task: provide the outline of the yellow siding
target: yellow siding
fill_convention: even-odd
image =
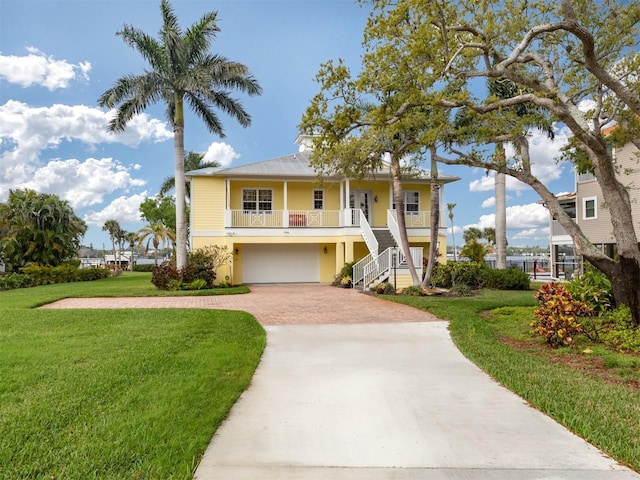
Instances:
[[[319,244],[320,270],[320,282],[324,283],[328,283],[332,282],[336,273],[335,269],[336,261],[336,245],[333,243]],[[326,247],[326,254],[325,252]]]
[[[217,178],[197,177],[193,177],[191,185],[192,205],[193,231],[216,231],[224,229],[225,202],[224,187],[224,179]]]
[[[228,237],[194,237],[192,240],[192,247],[194,250],[212,245],[226,246],[232,254],[234,250],[233,244]],[[219,268],[216,272],[216,284],[226,281],[235,284],[239,284],[242,282],[234,278],[233,272],[234,262],[238,256],[234,254],[230,264]]]
[[[275,210],[284,210],[284,198],[283,181],[269,181],[241,180],[231,181],[230,196],[230,209],[241,210],[242,208],[242,192],[243,188],[256,188],[269,189],[273,190],[273,203],[272,208]]]

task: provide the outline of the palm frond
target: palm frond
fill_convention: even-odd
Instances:
[[[169,71],[164,60],[163,49],[162,45],[154,38],[143,31],[130,25],[125,25],[122,30],[118,31],[116,35],[121,37],[125,43],[140,53],[143,58],[149,63],[153,70],[164,72]]]
[[[185,96],[187,102],[196,115],[201,118],[208,130],[213,134],[221,138],[225,138],[224,130],[220,119],[206,101],[202,101],[198,96],[187,92]]]
[[[207,54],[207,52],[220,29],[217,24],[217,12],[209,12],[204,14],[198,22],[190,27],[185,33],[184,40],[185,58],[189,65],[195,65],[199,63],[200,59]]]

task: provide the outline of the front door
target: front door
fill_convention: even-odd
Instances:
[[[349,205],[351,209],[360,209],[363,213],[368,222],[371,223],[370,215],[371,201],[371,190],[354,190],[350,192],[350,205]]]

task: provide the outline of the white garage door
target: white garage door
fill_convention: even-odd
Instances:
[[[296,283],[319,282],[319,258],[317,245],[296,244],[288,245],[244,245],[243,250],[243,283]]]

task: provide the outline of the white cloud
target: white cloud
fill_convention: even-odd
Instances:
[[[81,62],[77,64],[70,63],[65,60],[57,60],[33,47],[28,47],[29,56],[6,56],[0,55],[0,77],[11,83],[27,87],[34,85],[39,85],[51,90],[68,87],[71,81],[80,77],[84,80],[88,80],[88,75],[92,65],[88,62]]]
[[[545,228],[533,228],[524,230],[515,234],[512,238],[515,240],[549,240],[549,227]]]
[[[546,133],[533,128],[529,133],[530,156],[532,173],[539,180],[546,185],[561,178],[565,165],[557,163],[561,148],[565,146],[571,134],[566,127],[560,128],[554,127],[554,140],[549,139]],[[495,174],[492,172],[470,182],[468,190],[480,192],[494,190]],[[513,177],[507,176],[506,181],[506,190],[520,192],[531,188]],[[512,146],[508,144],[505,149],[508,157],[513,158],[515,152]]]
[[[208,148],[203,159],[204,162],[217,162],[222,167],[226,167],[230,165],[234,159],[240,158],[240,154],[234,151],[233,147],[223,142],[213,142]]]
[[[102,227],[107,220],[114,219],[118,221],[124,229],[126,223],[136,222],[141,220],[139,209],[140,205],[148,195],[147,191],[130,196],[121,196],[115,199],[103,209],[99,211],[89,211],[83,217],[87,224]]]
[[[495,196],[492,196],[483,201],[481,205],[481,208],[489,208],[494,207],[496,203],[496,199]]]
[[[173,133],[167,129],[167,124],[144,114],[134,117],[125,132],[116,134],[107,131],[107,123],[112,114],[99,109],[82,105],[70,106],[57,104],[49,107],[33,107],[21,102],[11,100],[0,106],[0,138],[2,142],[0,149],[0,185],[14,185],[24,183],[32,178],[41,153],[45,149],[54,149],[64,141],[70,142],[76,140],[91,146],[103,143],[120,143],[131,146],[136,146],[142,142],[150,141],[157,142],[165,141],[173,137]]]
[[[536,203],[512,206],[506,208],[506,218],[507,230],[512,230],[538,228],[543,228],[548,227],[549,219],[549,212],[543,205]],[[464,229],[475,227],[481,230],[488,227],[495,228],[495,214],[489,214],[480,216],[478,222],[474,224],[466,225]]]
[[[145,180],[133,178],[131,174],[132,167],[126,167],[116,160],[109,158],[96,159],[89,158],[82,162],[75,159],[51,161],[43,167],[34,170],[32,180],[23,183],[18,187],[32,189],[40,192],[53,193],[68,201],[74,209],[81,208],[102,203],[107,195],[120,190],[126,191],[132,187],[140,187],[146,184]]]

